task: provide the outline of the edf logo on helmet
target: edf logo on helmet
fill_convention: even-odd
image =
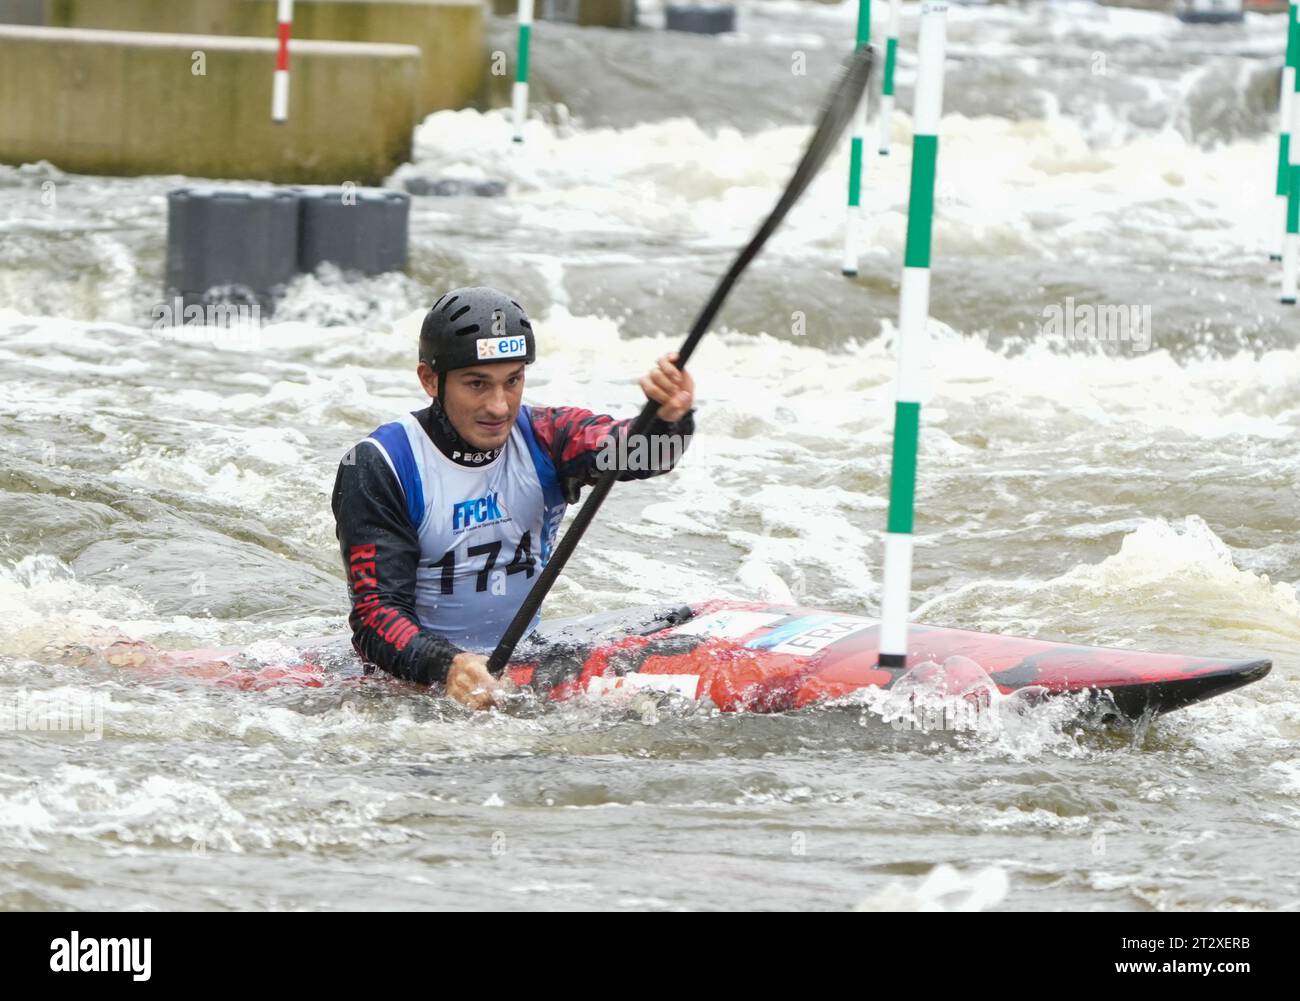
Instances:
[[[492,315],[492,338],[479,339],[476,344],[478,360],[502,359],[527,356],[527,338],[522,336],[505,337],[505,320],[503,311],[495,308]]]
[[[527,341],[525,337],[519,336],[498,338],[482,339],[477,340],[477,355],[479,360],[496,360],[527,356]]]
[[[494,491],[483,497],[455,503],[453,507],[453,532],[476,526],[489,524],[503,520],[504,516],[502,512],[498,494]]]

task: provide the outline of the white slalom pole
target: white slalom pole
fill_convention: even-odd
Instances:
[[[281,124],[287,122],[289,103],[289,46],[292,29],[293,9],[293,0],[278,0],[278,9],[277,13],[279,46],[276,66],[273,81],[272,118],[273,123]]]
[[[901,0],[890,0],[889,20],[887,24],[885,61],[882,86],[882,94],[879,117],[880,133],[878,155],[889,155],[891,142],[891,124],[895,98],[895,74],[897,59],[897,50],[901,16]]]
[[[1293,56],[1293,90],[1290,108],[1290,128],[1287,226],[1283,249],[1283,270],[1281,302],[1295,306],[1297,299],[1297,283],[1300,278],[1300,5],[1292,3],[1289,9],[1289,49]]]
[[[512,88],[513,142],[523,142],[523,131],[526,118],[528,101],[528,71],[530,38],[534,12],[534,0],[518,0],[518,18],[519,26],[516,68],[516,78]]]
[[[885,544],[879,656],[880,667],[901,668],[907,664],[913,544],[913,521],[920,420],[920,364],[929,313],[931,248],[939,129],[942,110],[947,4],[942,0],[926,0],[922,3],[918,49],[919,63],[913,118],[914,133],[906,244],[900,297],[895,416],[888,516]]]
[[[848,190],[848,203],[846,215],[844,252],[842,262],[842,274],[851,277],[857,275],[857,258],[856,249],[858,224],[860,220],[861,186],[863,167],[863,151],[868,105],[867,96],[865,92],[854,117],[854,129],[851,140],[850,157],[850,172]],[[870,44],[870,31],[871,0],[859,0],[855,52]]]

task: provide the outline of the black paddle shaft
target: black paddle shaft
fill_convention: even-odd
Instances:
[[[678,352],[676,366],[683,369],[738,279],[826,161],[861,102],[873,63],[873,50],[863,46],[846,59],[841,75],[829,94],[816,129],[792,177],[777,204],[719,282]],[[605,470],[592,487],[581,509],[551,554],[488,661],[488,670],[499,675],[618,477],[618,468]],[[660,405],[650,399],[627,431],[629,442],[646,433]]]

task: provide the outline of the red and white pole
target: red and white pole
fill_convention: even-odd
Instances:
[[[272,121],[278,124],[287,122],[288,117],[289,95],[289,44],[292,30],[293,0],[278,0],[278,25],[279,47],[276,67],[273,82]]]

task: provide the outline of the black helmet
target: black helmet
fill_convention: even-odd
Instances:
[[[419,360],[428,363],[433,371],[440,373],[488,362],[520,360],[529,365],[536,359],[535,341],[531,325],[523,308],[505,293],[491,287],[465,287],[447,292],[436,301],[424,319],[419,340]]]

